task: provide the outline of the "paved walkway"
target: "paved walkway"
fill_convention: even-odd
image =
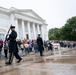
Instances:
[[[14,59],[14,61],[12,65],[10,65],[6,66],[5,64],[5,60],[0,60],[0,75],[76,75],[76,51],[75,50],[71,50],[73,51],[69,51],[67,54],[69,55],[67,57],[65,53],[64,52],[63,56],[57,55],[59,54],[55,55],[51,55],[51,52],[49,55],[49,52],[45,53],[46,54],[42,57],[41,58],[38,54],[36,55],[31,55],[24,57],[23,58],[22,62],[20,63],[16,63],[16,59]]]

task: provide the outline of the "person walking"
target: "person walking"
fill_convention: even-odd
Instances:
[[[7,41],[5,42],[4,43],[4,50],[5,58],[7,59],[8,58],[7,53],[8,55],[8,43],[10,42]]]
[[[2,57],[2,53],[3,41],[4,40],[0,39],[0,59]]]
[[[15,26],[11,26],[10,29],[11,29],[11,33],[10,33],[8,38],[6,39],[9,40],[9,58],[8,62],[5,62],[5,64],[10,65],[12,63],[14,55],[18,60],[17,63],[19,63],[22,59],[18,54],[18,49],[16,40],[17,36],[17,32],[15,30]]]
[[[40,56],[43,56],[43,49],[44,51],[43,45],[43,41],[41,37],[40,38],[40,34],[38,34],[37,41],[38,49],[40,53]]]

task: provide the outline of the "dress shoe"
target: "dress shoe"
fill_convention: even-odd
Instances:
[[[5,64],[10,65],[12,64],[9,62],[5,62]]]
[[[21,63],[19,62],[23,59],[20,59],[16,62],[19,63]]]
[[[39,56],[43,56],[45,55],[41,55]]]

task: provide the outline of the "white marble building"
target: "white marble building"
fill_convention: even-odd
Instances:
[[[32,10],[28,9],[17,9],[13,7],[9,8],[11,9],[5,9],[7,8],[0,7],[0,38],[4,39],[5,36],[11,24],[14,25],[15,25],[16,28],[15,28],[18,34],[18,37],[16,38],[25,39],[23,38],[28,39],[36,39],[38,34],[41,34],[41,36],[43,39],[44,40],[48,40],[47,23],[46,25],[46,23],[44,19],[43,19],[37,14]]]

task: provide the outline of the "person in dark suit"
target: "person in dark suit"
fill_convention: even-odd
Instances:
[[[38,34],[37,42],[39,53],[40,51],[40,56],[43,56],[43,49],[44,51],[43,45],[43,41],[41,37],[40,38],[40,34]]]
[[[14,55],[18,60],[17,63],[19,63],[22,59],[18,54],[18,49],[16,40],[17,36],[17,32],[15,30],[15,26],[11,26],[10,29],[11,29],[11,33],[10,33],[8,38],[6,39],[9,40],[9,61],[4,63],[7,64],[11,64],[13,60]]]

